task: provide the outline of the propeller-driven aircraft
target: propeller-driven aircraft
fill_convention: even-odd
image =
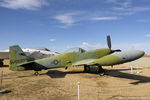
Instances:
[[[35,60],[25,55],[25,54],[18,45],[11,46],[10,49],[9,55],[10,57],[10,62],[9,69],[15,71],[29,70],[33,70],[35,71],[35,75],[38,75],[38,71],[40,71],[44,69],[58,68],[63,67],[66,69],[70,66],[79,66],[83,65],[84,66],[84,70],[85,72],[89,72],[90,70],[90,66],[98,66],[98,70],[97,70],[100,75],[104,75],[105,74],[105,70],[101,67],[104,66],[111,66],[128,62],[135,60],[141,57],[145,54],[144,51],[135,50],[123,52],[122,51],[118,49],[116,50],[112,50],[111,47],[111,41],[110,36],[107,36],[107,40],[108,48],[97,49],[93,50],[85,50],[79,47],[77,51],[72,51],[55,56]]]
[[[50,51],[49,49],[45,48],[39,48],[35,49],[29,48],[25,48],[21,50],[23,50],[23,53],[24,51],[26,55],[30,57],[35,59],[39,59],[53,56],[58,55],[60,55],[58,53]],[[5,50],[0,50],[0,67],[3,66],[3,60],[5,59],[9,59],[9,50],[7,49]]]

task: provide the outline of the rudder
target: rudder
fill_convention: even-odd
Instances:
[[[30,58],[26,56],[26,55],[18,45],[13,45],[15,46],[10,46],[9,51],[9,61],[10,59],[9,69],[15,71],[21,70],[25,70],[25,68],[21,66],[18,66],[21,64],[32,60],[34,60]]]

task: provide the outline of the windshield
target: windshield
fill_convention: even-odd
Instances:
[[[71,48],[65,51],[65,53],[74,52],[78,52],[82,53],[86,51],[85,50],[81,48],[77,47],[73,47],[75,48]]]

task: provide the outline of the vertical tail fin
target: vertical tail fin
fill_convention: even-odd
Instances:
[[[26,55],[18,45],[13,45],[15,46],[10,46],[9,51],[9,61],[10,59],[9,69],[12,70],[16,71],[17,70],[25,70],[24,67],[20,66],[19,65],[26,62],[31,61],[31,58],[27,57]]]

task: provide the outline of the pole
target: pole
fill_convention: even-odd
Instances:
[[[0,84],[1,82],[0,87],[0,89],[2,89],[2,85],[3,75],[3,71],[1,71],[1,77]]]
[[[131,65],[131,74],[133,74],[133,65]]]
[[[77,83],[78,87],[78,100],[80,100],[80,82]]]
[[[138,68],[140,67],[137,65],[137,69],[138,69],[136,72],[136,73],[140,73],[140,70]]]

